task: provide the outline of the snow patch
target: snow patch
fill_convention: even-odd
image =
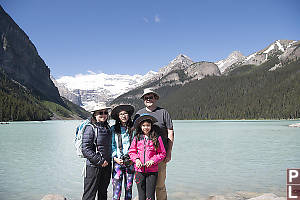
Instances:
[[[279,41],[277,41],[275,42],[278,47],[280,51],[284,52],[286,50],[284,48]]]
[[[262,53],[268,54],[271,50],[275,49],[275,45],[273,43],[267,50]]]
[[[252,54],[245,59],[245,61],[247,61],[256,56],[257,53],[253,53],[255,54]]]
[[[118,74],[112,75],[102,73],[98,74],[78,74],[74,76],[64,76],[56,80],[58,83],[62,84],[70,90],[80,89],[81,90],[98,90],[104,88],[111,92],[113,96],[124,93],[133,88],[138,86],[152,77],[157,73],[152,71],[143,76],[138,74],[134,75],[122,75]]]

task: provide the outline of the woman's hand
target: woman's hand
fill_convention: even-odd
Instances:
[[[123,165],[123,160],[119,158],[115,157],[114,156],[114,160],[117,164],[122,165]]]
[[[141,159],[136,159],[136,166],[137,168],[141,168],[143,165],[141,161],[139,160]]]
[[[145,163],[146,167],[149,167],[153,165],[154,163],[154,161],[152,160],[150,160]]]
[[[105,160],[103,164],[100,166],[105,167],[108,165],[108,164],[109,163]]]

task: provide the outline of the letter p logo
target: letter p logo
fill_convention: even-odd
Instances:
[[[287,169],[287,200],[300,200],[300,169]]]
[[[288,177],[289,179],[288,181],[291,185],[293,183],[293,179],[295,179],[299,177],[299,171],[295,169],[291,169],[287,172],[289,173]]]

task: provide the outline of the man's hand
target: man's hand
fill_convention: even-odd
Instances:
[[[166,158],[164,160],[167,164],[170,160],[171,162],[171,157],[172,151],[174,140],[174,130],[172,129],[168,129],[168,149],[166,154]]]
[[[170,160],[171,162],[171,151],[168,151],[166,156],[165,161],[167,164]]]

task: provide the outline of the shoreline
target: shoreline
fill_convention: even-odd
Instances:
[[[292,121],[290,122],[296,121],[300,121],[300,120],[300,119],[173,119],[173,121],[241,121],[245,122],[250,121],[250,122],[253,121]],[[0,125],[3,124],[8,124],[16,122],[43,122],[60,121],[82,121],[86,119],[51,119],[49,120],[37,120],[19,121],[0,121]],[[295,125],[300,126],[300,122],[299,123],[297,122],[298,123],[288,125],[288,126],[292,125],[291,126]]]
[[[194,194],[195,195],[192,195],[182,192],[169,193],[167,198],[174,200],[188,199],[199,200],[286,200],[286,196],[282,197],[278,196],[273,193],[260,193],[241,191],[237,192],[233,194],[219,195],[210,195],[206,197],[199,196]],[[58,194],[47,194],[46,196],[45,194],[41,200],[70,200],[70,199],[62,195]],[[138,196],[136,196],[131,199],[135,200],[138,200]],[[125,196],[122,192],[121,198]],[[108,195],[109,198],[112,195]]]

